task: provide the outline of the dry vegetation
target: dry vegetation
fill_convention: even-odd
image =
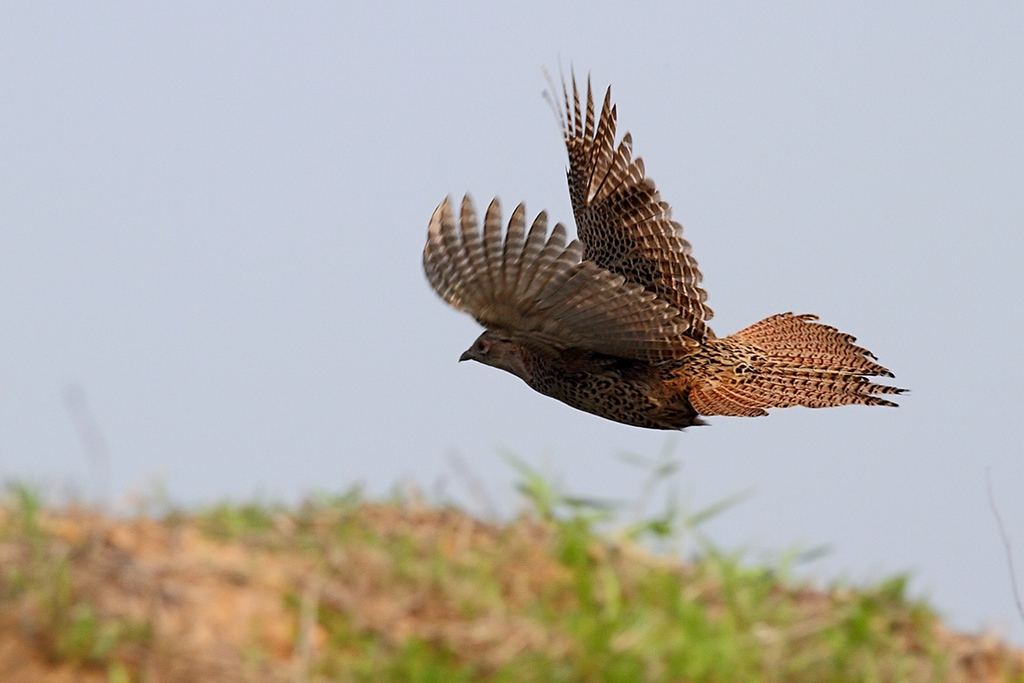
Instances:
[[[902,577],[871,587],[815,590],[786,579],[778,568],[749,567],[707,548],[701,560],[686,565],[655,556],[624,537],[614,541],[594,531],[592,518],[577,508],[563,515],[545,504],[511,524],[486,524],[457,511],[410,502],[366,503],[354,495],[308,503],[296,509],[224,505],[202,513],[114,519],[82,508],[48,509],[26,488],[14,488],[0,507],[0,682],[44,682],[424,681],[1024,681],[1024,654],[986,636],[950,634],[925,605],[906,599]]]

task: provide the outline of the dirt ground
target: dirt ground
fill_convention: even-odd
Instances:
[[[530,648],[557,653],[571,647],[564,636],[510,611],[467,622],[443,599],[428,592],[382,585],[390,560],[373,547],[351,544],[328,550],[326,560],[334,569],[329,582],[308,553],[285,552],[231,538],[218,539],[202,532],[192,520],[114,519],[79,509],[44,515],[36,530],[0,542],[0,680],[4,683],[180,682],[309,681],[309,667],[324,647],[329,635],[316,617],[318,606],[328,605],[349,616],[356,629],[398,644],[411,636],[442,643],[463,656],[500,663]],[[380,531],[427,535],[446,553],[488,552],[500,539],[495,528],[454,511],[364,505],[358,510],[365,523]],[[1024,652],[1010,648],[993,635],[963,635],[940,629],[936,636],[952,656],[949,681],[1024,680]],[[543,550],[543,528],[522,521],[511,533],[515,550],[511,557],[508,601],[528,593],[565,570]],[[290,518],[276,520],[281,534],[289,534]],[[506,526],[500,541],[508,545],[510,530]],[[826,599],[809,591],[807,601]]]

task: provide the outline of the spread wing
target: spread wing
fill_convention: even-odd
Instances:
[[[486,212],[482,235],[470,197],[463,199],[458,227],[447,198],[433,213],[423,256],[425,274],[436,292],[453,306],[470,314],[486,328],[503,330],[518,341],[536,348],[559,350],[575,347],[621,357],[658,361],[678,357],[691,352],[696,342],[684,336],[688,321],[664,300],[589,261],[581,261],[583,247],[576,240],[566,246],[566,230],[558,223],[548,236],[546,213],[540,213],[527,232],[524,205],[520,204],[512,214],[503,237],[499,201],[492,201]]]
[[[595,123],[594,101],[588,78],[585,114],[581,109],[579,93],[573,75],[571,100],[563,78],[564,113],[555,108],[562,127],[569,158],[568,182],[579,238],[584,246],[583,258],[640,285],[677,308],[688,321],[687,335],[700,342],[715,337],[705,323],[714,315],[705,303],[707,296],[700,284],[702,277],[690,245],[682,236],[682,226],[671,219],[671,207],[661,199],[653,181],[645,177],[642,159],[632,159],[632,141],[629,133],[615,146],[616,108],[611,104],[610,87],[606,93],[600,117]]]

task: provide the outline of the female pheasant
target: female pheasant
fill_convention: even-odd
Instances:
[[[896,406],[881,396],[900,394],[905,390],[872,382],[870,377],[893,377],[869,351],[853,344],[855,338],[816,321],[816,315],[777,314],[719,340],[707,325],[712,315],[691,248],[638,158],[633,159],[630,134],[615,145],[617,114],[608,88],[598,120],[588,80],[585,113],[581,111],[579,92],[572,77],[572,100],[563,80],[564,113],[558,112],[569,157],[568,184],[579,237],[566,245],[566,229],[558,223],[548,235],[546,214],[541,211],[527,231],[523,204],[514,209],[503,235],[498,199],[491,202],[485,214],[482,234],[470,197],[462,200],[458,226],[447,197],[432,215],[423,260],[426,276],[437,293],[454,307],[469,313],[486,329],[459,360],[473,360],[511,372],[539,392],[581,410],[625,424],[656,429],[680,429],[704,423],[700,415],[761,416],[769,409],[800,405],[814,408],[854,404]]]

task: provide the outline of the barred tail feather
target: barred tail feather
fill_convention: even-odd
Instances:
[[[832,327],[815,322],[817,316],[786,313],[769,317],[727,338],[707,341],[708,375],[692,387],[689,398],[695,409],[702,415],[762,416],[770,408],[801,406],[817,408],[852,404],[894,406],[898,405],[882,396],[902,394],[904,389],[872,382],[871,377],[893,377],[891,372],[876,362],[875,356],[865,349],[854,344],[855,338]]]

